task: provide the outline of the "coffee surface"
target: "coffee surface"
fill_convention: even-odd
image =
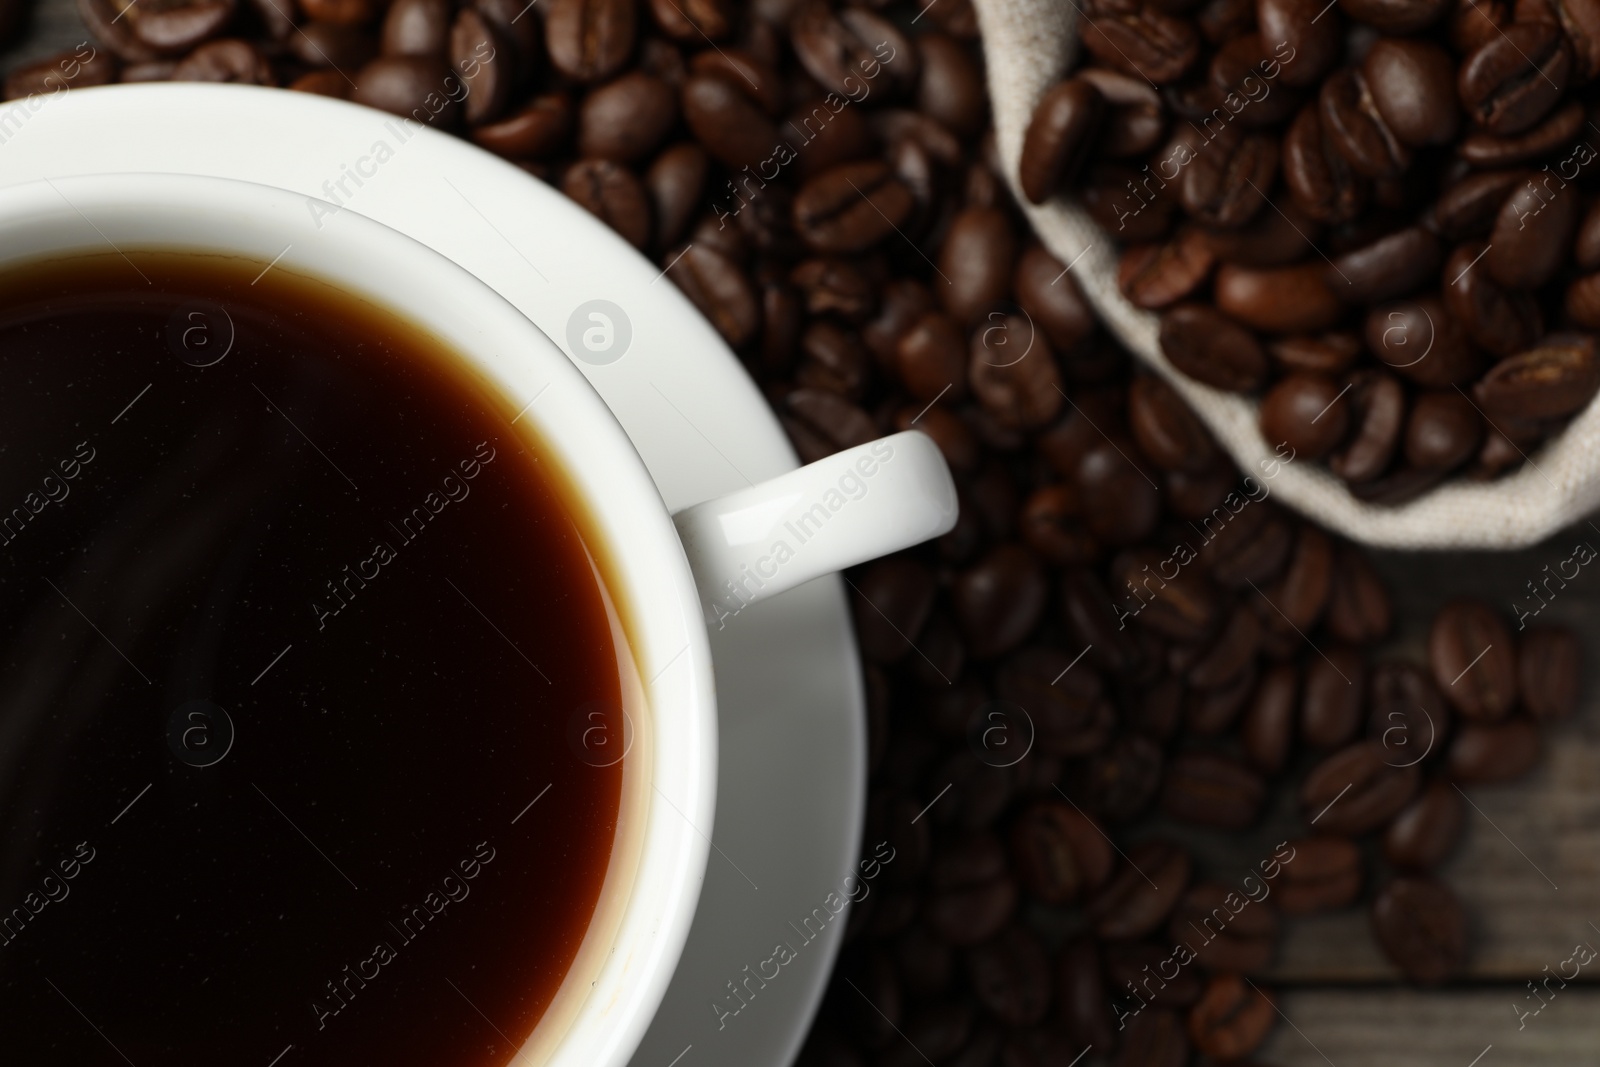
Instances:
[[[536,1025],[568,970],[594,912],[619,822],[624,639],[609,617],[596,547],[560,472],[537,450],[515,408],[422,332],[344,293],[263,264],[171,252],[82,258],[0,276],[0,1023],[6,1063],[504,1065]]]

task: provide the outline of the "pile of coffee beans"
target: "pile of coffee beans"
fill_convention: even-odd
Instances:
[[[1358,499],[1393,504],[1412,499],[1455,472],[1486,479],[1516,467],[1590,401],[1600,386],[1594,331],[1600,326],[1600,128],[1591,119],[1600,60],[1600,3],[1582,0],[1085,0],[1077,31],[1091,64],[1046,92],[1029,124],[1020,169],[1020,185],[1036,204],[1068,190],[1123,248],[1117,281],[1132,304],[1160,313],[1160,345],[1168,360],[1184,374],[1215,387],[1260,396],[1259,423],[1268,446],[1326,463]]]
[[[1452,604],[1434,621],[1429,666],[1368,660],[1393,623],[1388,593],[1365,556],[1277,507],[1269,473],[1243,479],[1192,411],[1104,336],[1065,266],[1030,238],[998,175],[973,12],[965,0],[834,5],[820,0],[539,0],[525,10],[506,0],[141,0],[83,0],[101,49],[71,70],[62,56],[11,76],[8,96],[119,78],[242,79],[349,97],[461,133],[557,185],[659,263],[749,365],[805,460],[914,426],[935,439],[956,475],[963,507],[952,533],[851,574],[857,636],[868,667],[871,785],[865,853],[894,852],[850,917],[845,951],[806,1056],[811,1065],[922,1064],[992,1067],[1074,1062],[1161,1067],[1248,1057],[1278,1018],[1270,994],[1251,977],[1270,967],[1283,917],[1370,904],[1375,936],[1405,975],[1441,982],[1462,968],[1467,950],[1461,905],[1431,873],[1449,853],[1464,820],[1459,785],[1511,779],[1538,758],[1540,724],[1570,713],[1577,698],[1577,643],[1563,630],[1518,632],[1484,604]],[[1209,870],[1162,827],[1243,833],[1284,790],[1297,795],[1300,829],[1247,871]],[[1169,105],[1142,97],[1114,107],[1102,154],[1124,139],[1148,152]],[[1197,248],[1209,271],[1215,227],[1156,250],[1163,271]],[[1075,81],[1112,100],[1128,79],[1104,70]],[[1175,14],[1134,13],[1128,25],[1189,25]],[[1338,334],[1296,341],[1305,352],[1337,350]],[[1174,314],[1209,323],[1217,312],[1193,302]],[[1216,219],[1248,221],[1218,200]]]

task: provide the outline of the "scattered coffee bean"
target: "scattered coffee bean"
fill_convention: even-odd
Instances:
[[[1466,952],[1466,920],[1459,901],[1442,883],[1420,877],[1402,877],[1389,882],[1379,893],[1372,906],[1371,917],[1374,931],[1387,956],[1410,980],[1426,985],[1438,984],[1457,974],[1464,964]]]

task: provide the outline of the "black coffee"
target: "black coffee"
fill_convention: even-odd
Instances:
[[[8,1065],[504,1065],[540,1019],[571,963],[595,908],[617,828],[622,779],[618,647],[589,555],[604,563],[565,481],[530,441],[529,421],[428,336],[354,298],[265,264],[170,252],[87,257],[0,276],[0,1036]]]

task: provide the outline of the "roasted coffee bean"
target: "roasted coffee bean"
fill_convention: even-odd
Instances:
[[[230,0],[181,0],[175,3],[162,3],[126,8],[134,36],[158,55],[167,56],[183,55],[219,34],[234,16],[237,5]],[[4,14],[0,12],[0,22],[4,22]]]
[[[1069,1037],[1079,1044],[1109,1048],[1114,1041],[1110,1000],[1106,991],[1104,968],[1096,942],[1091,937],[1079,937],[1067,942],[1058,955],[1055,977],[1058,1016]]]
[[[1025,891],[1044,904],[1057,905],[1069,903],[1094,890],[1109,876],[1115,858],[1108,840],[1089,818],[1068,805],[1052,800],[1037,802],[1021,814],[1013,825],[1010,837],[1012,864]]]
[[[1197,472],[1211,466],[1218,453],[1216,444],[1204,425],[1175,391],[1161,379],[1153,375],[1140,375],[1133,380],[1128,391],[1129,427],[1142,452],[1163,469]]]
[[[1443,780],[1435,780],[1390,824],[1383,838],[1383,853],[1389,863],[1399,869],[1410,872],[1426,873],[1438,867],[1448,856],[1459,839],[1464,819],[1464,803],[1455,787]]]
[[[1181,372],[1215,387],[1244,392],[1255,390],[1264,382],[1268,369],[1265,351],[1253,335],[1235,322],[1207,305],[1189,302],[1172,308],[1163,314],[1160,324],[1160,342],[1164,355]]]
[[[1127,940],[1145,936],[1161,926],[1187,887],[1191,868],[1190,859],[1180,846],[1161,841],[1147,841],[1131,848],[1127,855],[1127,865],[1115,872],[1106,886],[1090,899],[1086,909],[1098,937],[1109,940]]]
[[[677,118],[676,98],[667,85],[659,79],[644,73],[632,72],[591,91],[580,108],[578,150],[584,157],[606,159],[625,164],[634,164],[652,154],[664,140]]]
[[[1131,614],[1143,625],[1166,637],[1179,641],[1198,642],[1208,636],[1219,617],[1222,604],[1215,589],[1198,567],[1181,568],[1174,578],[1166,579],[1160,574],[1166,555],[1157,549],[1136,549],[1120,553],[1113,561],[1112,570],[1119,622]]]
[[[650,196],[655,222],[654,247],[661,248],[677,242],[690,224],[703,192],[709,171],[709,159],[700,145],[684,142],[669,147],[658,155],[646,173],[644,181]],[[797,298],[793,298],[793,315],[786,320],[782,308],[775,306],[765,307],[764,322],[782,324],[783,335],[792,342],[800,318]],[[780,293],[792,298],[792,291],[783,286],[772,286],[767,292]],[[775,354],[767,357],[774,363],[781,362]]]
[[[1489,243],[1482,266],[1495,281],[1513,289],[1532,289],[1544,285],[1553,278],[1566,258],[1577,222],[1580,205],[1577,193],[1569,184],[1561,183],[1552,189],[1547,180],[1536,182],[1532,180],[1516,187],[1501,207],[1490,234]]]
[[[1333,379],[1324,375],[1302,372],[1287,375],[1266,393],[1259,408],[1259,423],[1263,438],[1273,447],[1287,445],[1298,456],[1314,459],[1324,457],[1344,439],[1350,425],[1351,405],[1342,401],[1346,390]]]
[[[1109,983],[1123,1001],[1126,995],[1135,996],[1147,1006],[1159,1008],[1186,1009],[1200,999],[1203,988],[1197,969],[1172,966],[1184,957],[1179,955],[1172,944],[1155,941],[1122,941],[1105,944],[1104,950]],[[1117,1020],[1125,1028],[1131,1017],[1126,1010]],[[1171,968],[1177,971],[1170,979],[1162,977]]]
[[[628,60],[635,47],[637,10],[634,0],[551,0],[545,15],[546,44],[551,62],[562,74],[578,82],[587,83],[602,81],[618,73]]]
[[[1374,104],[1389,130],[1402,142],[1413,147],[1447,144],[1455,138],[1460,118],[1455,92],[1455,64],[1448,52],[1436,44],[1411,38],[1381,37],[1373,43],[1362,63],[1362,71]]]
[[[1428,878],[1400,877],[1390,882],[1381,889],[1371,908],[1372,927],[1379,943],[1389,958],[1411,981],[1426,985],[1435,985],[1457,975],[1465,964],[1467,933],[1465,915],[1456,896],[1441,883]]]
[[[1096,142],[1096,151],[1111,158],[1129,158],[1142,155],[1158,147],[1166,128],[1166,116],[1159,94],[1149,82],[1105,68],[1091,67],[1078,70],[1073,77],[1087,82],[1100,92],[1109,111]]]
[[[1436,470],[1452,470],[1477,452],[1485,429],[1482,416],[1469,398],[1453,390],[1422,392],[1414,402],[1406,424],[1404,447],[1405,458],[1413,467]]]
[[[342,25],[355,26],[369,23],[382,8],[370,0],[299,0],[298,5],[310,19]]]
[[[1165,473],[1163,489],[1167,495],[1167,504],[1171,513],[1179,519],[1197,521],[1211,516],[1235,490],[1236,472],[1228,461],[1220,459],[1200,472],[1170,471]]]
[[[1475,132],[1462,139],[1456,147],[1456,152],[1462,160],[1476,167],[1503,167],[1536,160],[1561,150],[1579,138],[1587,116],[1581,102],[1573,101],[1554,110],[1535,126],[1520,134],[1509,136],[1498,136],[1481,131]]]
[[[1153,800],[1160,786],[1163,761],[1161,749],[1147,737],[1136,734],[1123,734],[1090,760],[1081,775],[1082,791],[1087,809],[1104,821],[1114,823],[1128,822],[1143,813]]]
[[[1056,417],[1064,401],[1055,356],[1046,340],[1025,316],[1010,315],[994,319],[994,324],[973,334],[967,377],[973,393],[986,412],[1003,427],[1022,430],[1040,429]]]
[[[1445,190],[1431,208],[1432,224],[1444,239],[1458,241],[1487,234],[1507,197],[1511,191],[1528,180],[1529,172],[1521,170],[1506,170],[1468,174]],[[1446,277],[1456,278],[1460,269],[1446,273]],[[1477,248],[1472,255],[1480,253],[1483,248]]]
[[[1188,729],[1196,735],[1214,735],[1227,730],[1238,717],[1256,683],[1257,673],[1253,660],[1230,678],[1225,679],[1216,687],[1190,690],[1185,699],[1184,716]],[[1243,611],[1240,615],[1251,614]]]
[[[1079,26],[1080,44],[1103,64],[1158,85],[1170,83],[1182,77],[1197,60],[1200,50],[1200,39],[1194,24],[1185,19],[1165,14],[1150,7],[1091,4],[1088,15]]]
[[[960,136],[972,136],[981,132],[988,117],[987,97],[982,71],[973,58],[970,49],[946,35],[933,33],[919,36],[915,44],[921,70],[917,88],[918,109]]]
[[[862,94],[862,84],[871,85],[882,75],[888,82],[908,86],[915,84],[919,64],[914,46],[892,23],[859,8],[847,8],[834,13],[826,2],[811,0],[801,5],[790,26],[794,51],[805,70],[828,90],[852,99]]]
[[[1464,785],[1487,784],[1515,779],[1528,772],[1537,762],[1542,747],[1537,725],[1528,718],[1517,716],[1493,724],[1467,723],[1458,730],[1446,756],[1446,770],[1453,780]]]
[[[1353,334],[1345,331],[1331,331],[1315,335],[1282,338],[1271,343],[1268,349],[1274,360],[1288,370],[1338,375],[1347,370],[1362,353],[1362,342]]]
[[[1174,943],[1194,945],[1195,961],[1208,970],[1251,973],[1266,969],[1271,963],[1275,951],[1280,924],[1275,907],[1265,898],[1252,898],[1228,886],[1215,883],[1202,883],[1191,888],[1178,904],[1170,920],[1168,933]]]
[[[292,91],[307,92],[342,99],[349,99],[351,92],[350,86],[338,72],[331,69],[309,71],[293,81],[287,88]],[[169,75],[171,71],[163,71],[162,79]]]
[[[628,170],[608,160],[585,160],[569,168],[562,182],[562,191],[609,226],[636,247],[644,248],[651,237],[652,221],[649,198],[642,183]],[[742,276],[737,283],[725,282],[717,289],[703,294],[731,300],[730,290],[737,290],[741,303],[746,299],[753,308],[754,296]],[[679,281],[691,275],[717,269],[711,259],[702,259],[678,277]],[[744,343],[754,331],[756,323],[750,322],[747,328],[741,323],[739,332],[732,336],[724,331],[730,343]],[[715,315],[702,305],[702,309],[715,324],[720,317],[727,319],[727,312],[719,308],[720,315]],[[708,256],[717,255],[706,248]],[[752,310],[748,318],[755,318]],[[739,312],[747,310],[741,305]]]
[[[1280,84],[1275,91],[1262,88],[1285,69],[1257,33],[1242,33],[1224,42],[1212,56],[1208,72],[1210,85],[1230,113],[1234,103],[1239,106],[1235,119],[1239,124],[1255,129],[1274,127],[1292,116],[1302,100],[1299,94]],[[1285,54],[1281,42],[1277,48],[1277,55]]]
[[[1279,78],[1286,86],[1311,87],[1336,63],[1343,45],[1340,19],[1331,12],[1326,12],[1312,0],[1257,0],[1255,7],[1256,20],[1263,47],[1283,61]]]
[[[403,56],[408,55],[444,58],[451,27],[451,8],[448,0],[393,0],[385,13],[380,36],[380,50],[385,56]]]
[[[356,77],[357,87],[352,98],[357,102],[442,128],[451,128],[459,121],[465,86],[443,59],[419,56],[387,56],[375,59],[362,68]]]
[[[203,44],[175,66],[171,75],[172,80],[260,85],[276,85],[276,79],[269,62],[253,44],[239,39],[222,39]],[[429,76],[433,79],[428,90],[435,98],[453,84],[459,93],[460,85],[442,63],[430,66]],[[448,117],[454,114],[453,102],[447,99],[439,100],[436,112],[427,99],[417,99],[417,107],[424,109],[424,119],[431,115],[440,126],[448,128],[451,123]],[[371,73],[376,62],[363,69],[360,81],[364,88],[375,77]],[[362,91],[357,89],[356,100],[365,103],[374,102],[362,99]],[[381,96],[381,90],[375,86],[373,96]],[[413,115],[413,111],[395,113]]]
[[[945,308],[960,322],[970,327],[979,323],[1007,298],[1016,251],[1016,241],[1011,226],[1004,213],[993,208],[972,207],[962,211],[953,219],[938,258],[942,284],[935,290]]]
[[[1397,378],[1383,371],[1368,368],[1351,375],[1351,390],[1347,395],[1353,429],[1346,444],[1329,456],[1329,467],[1336,475],[1350,483],[1368,482],[1380,476],[1388,467],[1401,440],[1405,408],[1404,392]]]
[[[1340,0],[1340,8],[1350,17],[1386,33],[1397,34],[1410,33],[1423,28],[1438,20],[1448,7],[1446,0]]]
[[[1098,132],[1106,112],[1105,102],[1099,91],[1087,80],[1073,78],[1059,83],[1047,91],[1035,109],[1026,131],[1019,168],[1019,180],[1024,193],[1033,203],[1042,204],[1051,199],[1064,183],[1075,175]]]
[[[1450,280],[1442,290],[1446,307],[1460,322],[1474,344],[1497,356],[1511,356],[1534,346],[1543,330],[1538,304],[1531,293],[1507,289],[1491,278],[1487,270],[1474,268],[1487,252],[1485,243],[1475,241],[1458,246],[1446,262],[1444,276]]]
[[[901,336],[896,346],[896,365],[902,382],[912,396],[930,403],[944,395],[957,402],[965,395],[967,354],[962,331],[948,316],[938,312],[930,312],[924,315]]]
[[[1462,326],[1437,297],[1425,296],[1391,305],[1381,305],[1370,310],[1366,318],[1365,335],[1368,347],[1381,363],[1418,384],[1431,387],[1445,387],[1468,381],[1482,369],[1483,359],[1471,348]]]
[[[1364,554],[1349,545],[1340,544],[1336,547],[1333,582],[1325,618],[1329,632],[1338,640],[1354,644],[1371,644],[1388,635],[1393,617],[1387,587]]]
[[[1302,704],[1301,736],[1312,746],[1325,749],[1336,748],[1351,740],[1362,728],[1362,714],[1366,691],[1366,672],[1364,659],[1359,652],[1346,646],[1331,646],[1308,662]]]
[[[1489,723],[1505,718],[1514,708],[1517,686],[1515,652],[1512,636],[1502,617],[1491,606],[1477,601],[1459,600],[1446,605],[1435,615],[1429,637],[1428,652],[1434,680],[1449,703],[1468,720]]]
[[[1412,293],[1437,276],[1443,253],[1437,238],[1422,226],[1413,226],[1396,231],[1366,245],[1340,255],[1331,262],[1327,283],[1341,301],[1368,304],[1389,300]]]
[[[760,304],[748,280],[738,266],[721,253],[702,245],[691,245],[678,259],[669,261],[667,274],[711,322],[731,345],[739,347],[754,339],[760,327]],[[614,164],[598,161],[590,166],[602,176],[589,180],[597,185],[607,174],[626,173]],[[648,202],[641,209],[641,242],[648,237]]]
[[[978,1001],[995,1019],[1007,1026],[1024,1026],[1039,1023],[1048,1011],[1052,1000],[1050,968],[1045,951],[1035,934],[1023,927],[1014,925],[1007,928],[991,939],[969,950],[966,968],[969,982]]]
[[[1241,733],[1242,748],[1249,763],[1262,774],[1275,775],[1284,767],[1296,734],[1299,698],[1300,672],[1294,664],[1279,664],[1263,673],[1247,708]]]
[[[547,158],[560,150],[566,141],[573,123],[573,110],[570,98],[564,94],[554,93],[535,97],[521,109],[501,120],[472,129],[471,137],[475,142],[499,155],[512,159],[534,159]]]
[[[1560,97],[1572,72],[1572,53],[1558,23],[1543,20],[1512,23],[1464,59],[1458,75],[1458,93],[1470,119],[1491,133],[1504,136],[1519,133],[1537,123]]]
[[[1600,329],[1600,274],[1591,274],[1574,280],[1567,289],[1564,301],[1564,309],[1567,316],[1575,325],[1587,329]]]
[[[1452,726],[1449,707],[1425,670],[1409,663],[1391,663],[1378,666],[1373,672],[1370,693],[1369,736],[1384,750],[1386,762],[1393,766],[1419,765],[1426,758],[1443,753]]]
[[[1099,555],[1100,547],[1086,526],[1081,495],[1070,485],[1059,483],[1037,489],[1025,502],[1019,521],[1019,531],[1029,547],[1052,563],[1059,565],[1076,565],[1091,562]]]
[[[1537,347],[1503,360],[1491,368],[1473,390],[1478,402],[1490,418],[1543,419],[1564,417],[1584,408],[1600,388],[1600,361],[1597,357],[1594,337],[1586,335],[1555,335],[1547,338]]]
[[[1234,589],[1267,583],[1281,573],[1294,546],[1293,529],[1271,502],[1256,502],[1247,507],[1239,503],[1239,510],[1216,527],[1210,520],[1206,524],[1206,544],[1201,548],[1200,559],[1218,584]]]
[[[886,165],[878,162],[841,164],[809,181],[794,199],[794,227],[810,248],[823,253],[851,253],[864,251],[890,235],[908,216],[913,206],[910,190],[891,173]]]
[[[696,138],[714,158],[730,168],[757,167],[774,159],[784,144],[776,126],[747,92],[720,76],[700,74],[690,77],[683,85],[681,97],[684,120]],[[743,184],[735,193],[734,202],[741,203],[751,187]]]
[[[953,602],[970,652],[978,659],[991,658],[1017,646],[1030,633],[1043,611],[1047,594],[1045,576],[1036,559],[1027,550],[1015,545],[1003,545],[993,550],[974,566],[958,576],[952,589]]]
[[[1521,708],[1537,720],[1544,721],[1568,717],[1575,710],[1579,689],[1579,667],[1581,655],[1576,635],[1572,631],[1559,627],[1535,625],[1524,632],[1518,643],[1517,662]]]
[[[1214,1060],[1232,1062],[1250,1054],[1263,1042],[1278,1019],[1277,1009],[1269,995],[1236,974],[1220,974],[1212,977],[1202,997],[1188,1015],[1188,1029],[1195,1046]]]
[[[1018,259],[1011,284],[1019,304],[1059,352],[1067,352],[1089,337],[1097,327],[1093,313],[1066,267],[1039,244],[1027,248]],[[986,277],[982,284],[972,286],[979,297],[971,303],[976,307],[991,299],[987,294],[995,284]],[[973,241],[974,248],[984,247],[988,243]]]
[[[307,66],[315,68],[359,69],[375,56],[374,44],[368,34],[355,27],[313,21],[304,24],[287,42],[295,57]]]
[[[54,94],[66,89],[106,84],[117,77],[117,59],[110,51],[85,45],[73,51],[52,56],[11,70],[4,82],[4,99],[11,100],[37,95]]]
[[[1130,167],[1112,163],[1091,163],[1084,172],[1078,195],[1082,205],[1100,226],[1121,241],[1138,242],[1161,240],[1169,233],[1179,206],[1176,185],[1169,184],[1152,189],[1149,184],[1153,180]]]
[[[1240,829],[1252,825],[1258,819],[1266,793],[1266,783],[1244,764],[1225,756],[1197,751],[1179,754],[1170,762],[1162,797],[1163,810],[1171,818],[1184,822],[1227,829]]]
[[[1411,151],[1390,129],[1378,110],[1364,76],[1359,70],[1348,68],[1336,73],[1323,82],[1319,97],[1319,117],[1322,130],[1333,146],[1358,173],[1370,178],[1390,178],[1406,170],[1411,162]]]
[[[853,400],[859,400],[867,387],[870,357],[856,334],[835,322],[820,319],[806,327],[800,339],[800,346],[805,358],[795,373],[795,382],[802,386],[826,389]]]
[[[669,37],[688,44],[719,40],[728,36],[734,26],[734,7],[728,0],[649,0],[648,9],[658,28]]]
[[[1386,762],[1387,753],[1377,742],[1362,741],[1337,752],[1320,762],[1305,779],[1300,795],[1304,813],[1317,830],[1333,834],[1360,835],[1384,825],[1408,803],[1417,790],[1419,774],[1415,767],[1395,767]]]
[[[1180,232],[1174,240],[1159,244],[1132,246],[1125,251],[1119,263],[1118,284],[1125,295],[1137,306],[1150,309],[1160,309],[1188,297],[1209,275],[1215,259],[1205,235],[1196,229]]]
[[[1282,148],[1282,166],[1285,182],[1296,206],[1311,218],[1326,223],[1346,223],[1358,217],[1367,205],[1369,189],[1368,179],[1353,167],[1325,132],[1318,104],[1308,104],[1299,113],[1285,135]]]
[[[877,561],[864,570],[856,582],[857,593],[856,630],[864,655],[877,662],[890,663],[909,653],[932,609],[936,589],[932,574],[922,565],[906,557],[892,557]]]
[[[1218,309],[1235,320],[1259,330],[1278,333],[1312,333],[1331,328],[1343,312],[1338,296],[1324,274],[1324,264],[1308,264],[1259,270],[1228,264],[1218,268],[1214,284],[1214,298]]]
[[[1282,576],[1255,599],[1255,606],[1269,632],[1276,631],[1294,636],[1309,631],[1321,617],[1331,591],[1333,546],[1331,540],[1318,528],[1308,524],[1300,526]]]
[[[1118,676],[1132,674],[1142,663],[1142,652],[1134,635],[1118,626],[1110,595],[1096,572],[1086,567],[1075,567],[1065,571],[1059,587],[1061,612],[1072,635],[1089,648],[1089,661]]]
[[[1276,903],[1281,912],[1288,915],[1306,915],[1342,909],[1355,901],[1360,894],[1363,878],[1363,864],[1360,850],[1353,842],[1341,837],[1315,837],[1291,841],[1292,859],[1282,864],[1282,880],[1277,888]]]
[[[1048,755],[1068,757],[1083,756],[1103,748],[1116,726],[1116,714],[1097,676],[1090,670],[1068,673],[1074,659],[1062,650],[1035,646],[1016,651],[1002,665],[995,680],[998,698],[1026,709],[1039,751]],[[996,743],[1005,739],[995,736]]]
[[[1198,153],[1183,172],[1180,195],[1182,205],[1189,214],[1202,224],[1232,229],[1245,225],[1266,205],[1266,190],[1271,188],[1277,173],[1279,150],[1275,140],[1265,135],[1245,132],[1230,124]]]

